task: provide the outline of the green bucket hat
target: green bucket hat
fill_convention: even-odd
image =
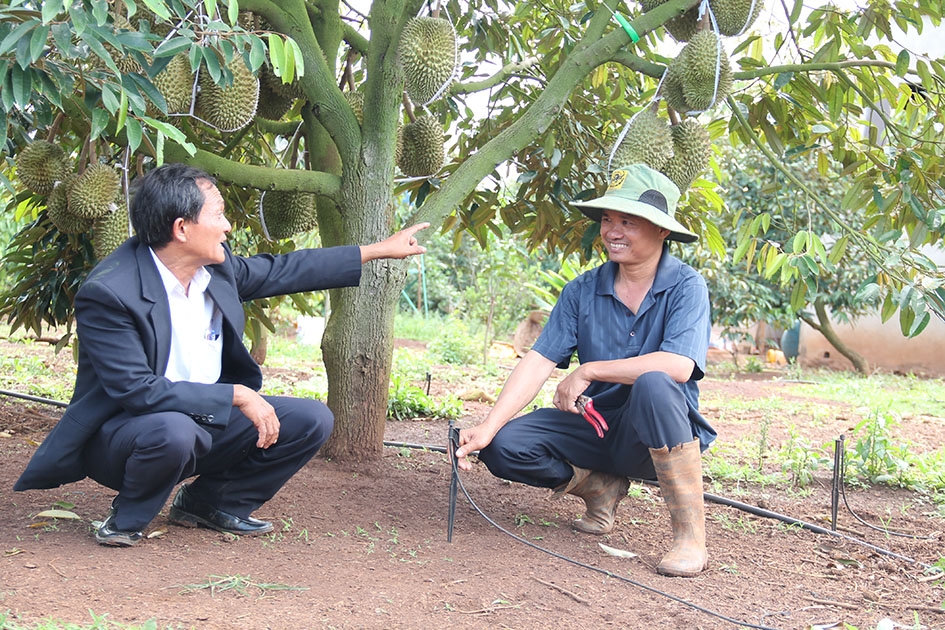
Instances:
[[[571,202],[585,215],[597,222],[601,221],[603,210],[611,210],[643,218],[670,231],[668,239],[687,243],[695,242],[699,238],[674,218],[676,208],[681,192],[668,177],[644,164],[637,163],[624,166],[612,170],[609,186],[604,195],[595,199],[583,202]]]

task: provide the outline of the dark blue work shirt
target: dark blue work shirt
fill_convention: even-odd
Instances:
[[[580,363],[622,359],[662,351],[689,357],[695,364],[691,378],[681,386],[687,401],[695,435],[705,447],[714,440],[716,433],[698,411],[698,381],[704,376],[710,333],[710,309],[707,286],[700,274],[664,249],[653,284],[635,314],[617,298],[614,289],[618,265],[610,261],[579,276],[566,285],[532,349],[565,369],[576,351]],[[622,407],[630,394],[631,386],[594,381],[584,393],[593,398],[595,407],[602,411]]]

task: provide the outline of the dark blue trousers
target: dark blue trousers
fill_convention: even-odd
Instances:
[[[113,505],[117,511],[114,525],[119,530],[134,531],[143,530],[160,511],[177,483],[195,475],[200,475],[189,487],[193,496],[223,511],[245,518],[274,495],[295,473],[311,459],[332,433],[334,417],[329,408],[319,401],[285,397],[265,397],[281,420],[278,441],[267,449],[257,449],[258,431],[246,416],[234,407],[227,426],[218,428],[198,424],[185,413],[164,412],[135,416],[123,414],[107,421],[85,446],[83,455],[89,477],[119,492]]]
[[[692,441],[695,434],[689,415],[688,405],[680,387],[664,372],[649,372],[639,377],[632,386],[630,396],[622,407],[611,410],[598,410],[606,420],[609,428],[602,440],[582,416],[552,408],[542,408],[512,420],[499,430],[489,445],[480,451],[479,458],[497,477],[539,487],[555,488],[569,481],[573,474],[572,466],[634,478],[656,479],[649,448],[674,447]]]

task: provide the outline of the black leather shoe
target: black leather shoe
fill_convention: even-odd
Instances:
[[[179,490],[173,501],[168,516],[171,523],[187,527],[204,527],[227,533],[238,535],[256,535],[270,532],[274,528],[271,523],[250,517],[242,518],[219,510],[192,497],[187,491],[188,485],[184,484]]]
[[[143,538],[143,533],[139,531],[124,531],[118,530],[114,526],[115,511],[113,507],[95,532],[95,537],[96,541],[103,545],[125,547],[133,546]]]

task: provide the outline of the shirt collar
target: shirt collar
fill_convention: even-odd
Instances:
[[[166,291],[168,295],[176,290],[186,295],[185,289],[176,277],[159,258],[156,254],[153,249],[149,247],[149,250],[156,265]],[[211,275],[203,265],[197,271],[191,281],[191,288],[201,293],[205,291],[211,279]]]

